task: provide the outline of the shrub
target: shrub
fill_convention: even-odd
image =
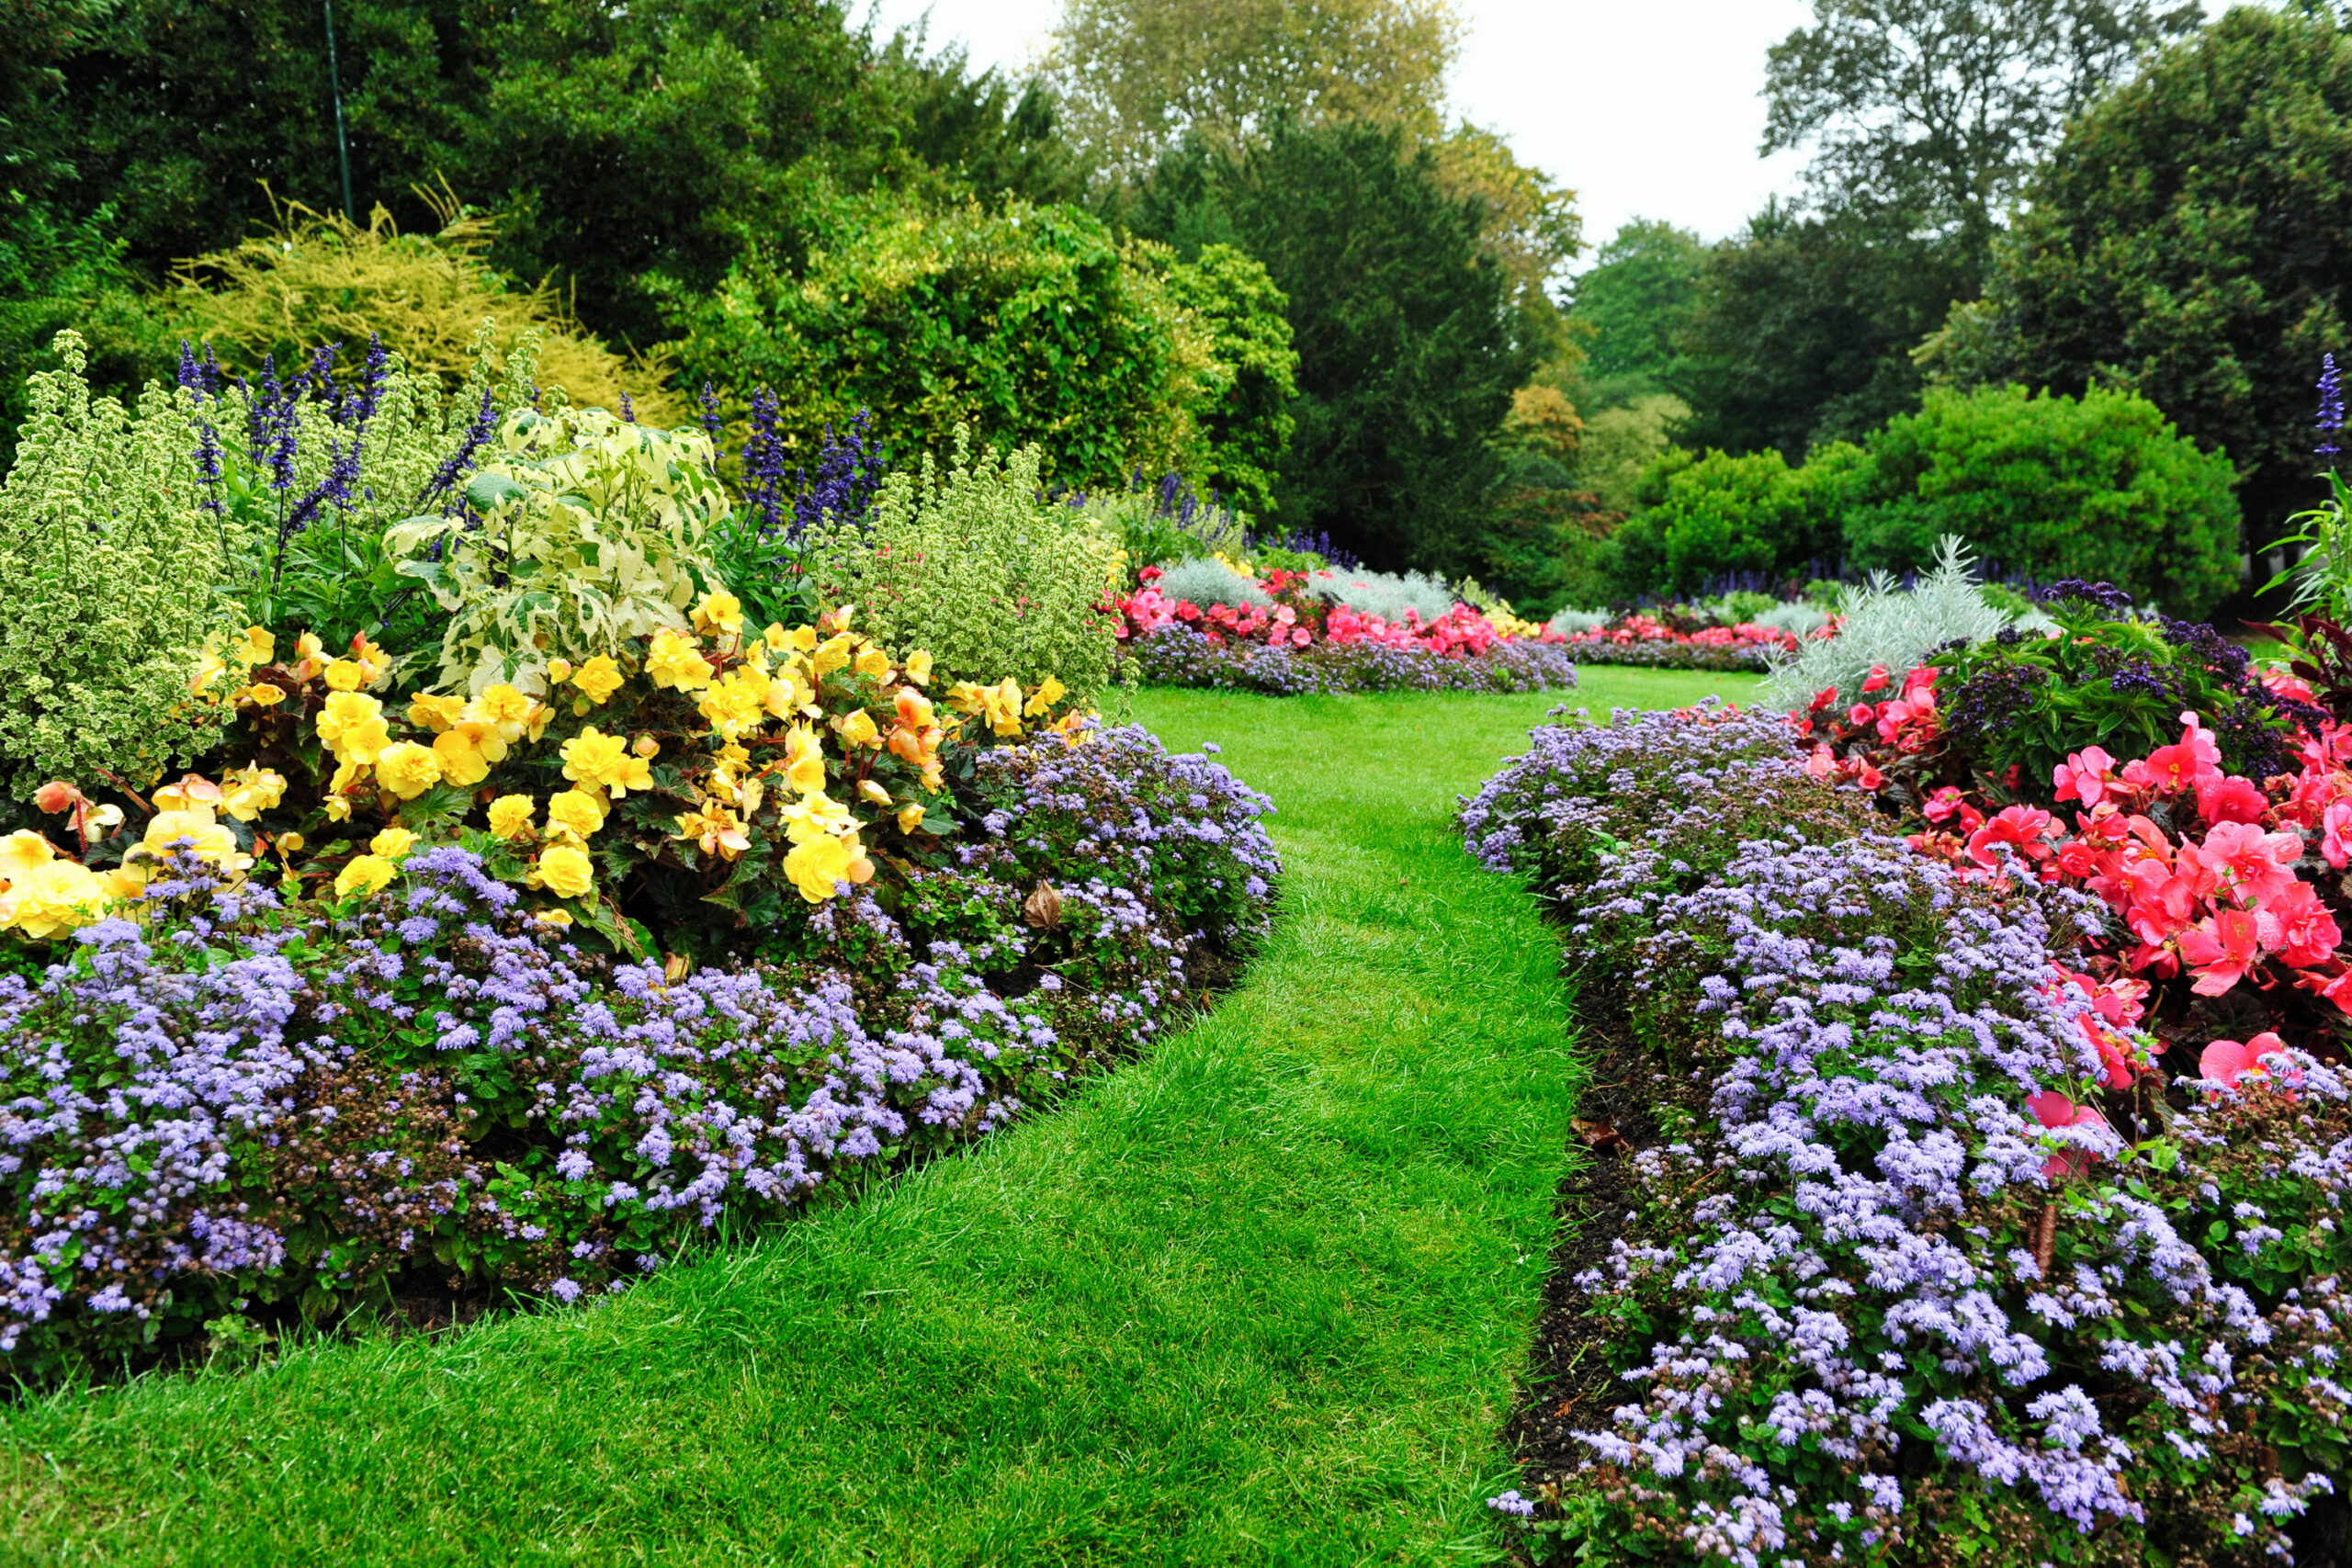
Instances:
[[[1197,421],[1201,433],[1202,480],[1250,515],[1263,517],[1274,512],[1277,471],[1294,432],[1299,356],[1293,344],[1286,299],[1259,261],[1228,244],[1207,244],[1191,260],[1170,263],[1165,269],[1170,299],[1197,320],[1207,333],[1209,351]]]
[[[2072,754],[2094,745],[2119,756],[2142,756],[2177,737],[2182,711],[2195,711],[2212,728],[2227,771],[2259,780],[2293,772],[2296,721],[2316,722],[2323,715],[2267,689],[2253,674],[2245,650],[2225,641],[2209,626],[2133,615],[2107,585],[2060,584],[2048,608],[2061,636],[2020,636],[2014,631],[1934,655],[1939,701],[1950,745],[1970,771],[2000,780],[2017,769],[2010,793],[2052,805],[2054,770]]]
[[[1004,458],[990,451],[973,457],[971,431],[957,431],[952,460],[944,468],[927,452],[918,474],[900,468],[883,480],[865,525],[828,525],[810,534],[810,567],[823,603],[854,605],[877,637],[899,647],[927,647],[947,678],[993,682],[1010,676],[1031,687],[1053,676],[1083,699],[1100,690],[1109,674],[1118,621],[1107,609],[1118,558],[1116,541],[1081,512],[1042,497],[1042,454],[1033,446]]]
[[[1801,707],[1824,691],[1834,691],[1841,701],[1851,701],[1872,671],[1908,671],[1949,642],[1977,643],[2008,626],[2010,618],[1989,604],[1971,574],[1971,561],[1958,540],[1948,536],[1940,542],[1935,567],[1906,592],[1881,572],[1865,589],[1846,594],[1841,607],[1842,624],[1835,638],[1804,640],[1794,653],[1776,661],[1762,693],[1766,700],[1786,707]]]
[[[1217,604],[1238,608],[1245,605],[1271,606],[1272,600],[1256,581],[1217,558],[1206,557],[1183,560],[1167,570],[1153,584],[1162,595],[1170,600],[1189,602],[1204,607]]]
[[[1035,443],[1050,451],[1062,483],[1118,483],[1138,465],[1152,471],[1223,472],[1203,421],[1221,422],[1238,471],[1251,470],[1270,437],[1261,379],[1283,363],[1268,289],[1250,290],[1237,261],[1197,281],[1214,313],[1206,317],[1179,303],[1170,280],[1171,254],[1159,247],[1121,246],[1100,220],[1073,208],[1012,205],[993,213],[973,205],[930,212],[897,196],[846,200],[816,228],[805,263],[792,268],[771,257],[741,261],[711,295],[674,297],[669,311],[687,380],[771,388],[788,430],[845,424],[859,409],[887,410],[893,460],[948,446],[958,428],[972,427],[979,443],[1008,449]]]
[[[1398,574],[1360,569],[1333,569],[1309,573],[1308,589],[1322,598],[1392,623],[1403,623],[1408,612],[1425,624],[1433,624],[1445,616],[1456,604],[1454,594],[1442,581],[1419,571]]]
[[[1897,571],[1928,565],[1941,536],[1955,536],[2003,571],[2043,581],[2065,579],[2105,581],[2190,620],[2201,616],[2238,584],[2239,524],[2231,464],[2222,453],[2201,454],[2144,397],[2093,387],[2083,397],[2033,396],[2013,385],[1968,392],[1931,391],[1919,413],[1895,417],[1870,439],[1857,504],[1846,520],[1846,544],[1852,565]]]
[[[1711,452],[1666,479],[1663,497],[1643,513],[1638,526],[1658,536],[1663,558],[1663,576],[1648,587],[1689,593],[1730,573],[1781,573],[1838,554],[1835,511],[1824,503],[1823,484],[1828,468],[1791,469],[1777,450],[1740,456]]]
[[[469,514],[413,518],[388,530],[383,547],[398,573],[422,583],[449,616],[441,642],[438,681],[477,694],[498,682],[540,693],[551,660],[579,663],[620,653],[630,641],[664,627],[682,631],[701,578],[715,581],[708,532],[732,510],[715,473],[712,443],[699,429],[664,431],[626,422],[602,410],[539,412],[526,407],[503,420],[465,492]]]
[[[574,321],[548,283],[526,288],[509,284],[484,259],[497,234],[492,221],[443,199],[435,204],[444,225],[435,236],[403,235],[380,204],[362,228],[340,214],[321,215],[294,202],[282,205],[272,231],[187,262],[153,308],[174,333],[209,344],[232,370],[258,378],[266,359],[293,366],[327,344],[356,344],[375,337],[445,394],[460,390],[486,352],[496,366],[537,334],[533,375],[549,389],[561,388],[573,403],[616,409],[633,398],[639,415],[657,423],[683,422],[688,410],[665,386],[676,368],[662,356],[630,358],[615,354]]]
[[[0,635],[0,770],[8,791],[22,797],[49,778],[120,777],[136,789],[201,751],[220,731],[221,711],[196,698],[204,644],[230,625],[230,607],[217,592],[225,570],[220,528],[204,509],[202,490],[188,458],[198,422],[194,397],[150,385],[133,411],[88,392],[81,341],[69,331],[55,340],[62,368],[35,374],[16,461],[0,485],[0,579],[12,597]]]

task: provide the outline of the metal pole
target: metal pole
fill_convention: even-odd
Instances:
[[[356,222],[352,179],[333,18],[332,0],[322,0],[338,149],[344,209],[347,221]]]

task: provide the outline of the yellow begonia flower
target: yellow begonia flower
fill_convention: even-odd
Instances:
[[[851,880],[852,852],[843,840],[825,835],[794,845],[784,861],[785,873],[806,901],[820,905],[835,896],[838,885]]]
[[[443,778],[453,785],[469,788],[488,778],[491,759],[485,756],[476,738],[458,728],[436,736],[431,749],[440,766]],[[493,730],[486,730],[487,739],[503,750]]]
[[[562,659],[554,659],[548,665],[548,680],[550,686],[560,685],[570,678],[575,668],[570,661]]]
[[[169,854],[180,840],[187,840],[194,853],[226,873],[241,872],[252,864],[252,857],[242,852],[232,832],[219,824],[209,806],[198,805],[185,809],[161,811],[150,819],[142,839],[142,848],[157,858]]]
[[[911,833],[920,829],[927,808],[918,802],[902,807],[897,814],[897,822],[901,832]]]
[[[12,879],[5,891],[0,891],[0,928],[13,927],[30,939],[48,940],[101,919],[109,900],[106,886],[85,867],[71,860],[51,859]]]
[[[548,800],[547,818],[550,829],[568,832],[582,840],[591,837],[601,829],[606,819],[607,807],[595,796],[575,788],[556,795]]]
[[[902,668],[906,678],[918,685],[928,685],[933,673],[933,657],[928,650],[917,650],[909,654]]]
[[[174,783],[158,787],[152,792],[153,804],[160,810],[184,810],[198,806],[209,807],[220,804],[223,798],[220,787],[199,774],[188,773]]]
[[[1036,716],[1045,713],[1067,694],[1068,688],[1056,677],[1049,674],[1035,690],[1023,710],[1027,716]]]
[[[563,774],[569,780],[607,790],[617,795],[625,795],[628,789],[649,790],[653,786],[647,760],[630,755],[621,736],[603,734],[592,726],[562,745]]]
[[[359,664],[345,659],[337,659],[327,665],[324,673],[325,684],[334,692],[349,693],[357,691],[364,682],[364,671]]]
[[[275,850],[282,856],[289,856],[302,850],[306,841],[300,832],[288,832],[278,836],[275,842]]]
[[[440,782],[442,775],[441,759],[434,750],[413,741],[401,741],[386,748],[375,761],[378,782],[387,790],[401,800],[413,798]]]
[[[982,715],[999,737],[1018,736],[1021,732],[1022,691],[1017,682],[1008,676],[999,686],[981,688]]]
[[[542,852],[536,864],[535,880],[541,886],[563,897],[579,897],[587,894],[594,886],[593,864],[585,850],[571,844],[556,844]]]
[[[391,861],[372,853],[364,853],[355,857],[341,869],[334,883],[334,892],[338,897],[349,897],[356,894],[374,894],[390,883],[398,870]]]
[[[243,628],[243,644],[237,649],[238,656],[247,667],[270,663],[274,656],[275,646],[274,637],[266,627],[256,625]]]
[[[665,628],[656,634],[646,661],[646,672],[658,689],[695,690],[709,684],[712,668],[695,643]]]
[[[731,743],[762,726],[768,716],[767,701],[775,682],[767,676],[749,668],[738,668],[712,684],[698,704],[698,711],[722,739]]]
[[[335,692],[328,697],[316,723],[320,739],[345,764],[370,763],[391,743],[380,704],[375,697],[354,692]]]
[[[57,857],[54,848],[41,834],[30,830],[19,829],[0,840],[0,880],[13,881],[27,875]]]
[[[704,595],[693,611],[692,619],[696,630],[707,634],[718,633],[730,635],[740,634],[743,625],[741,601],[734,595],[721,589]]]
[[[305,682],[317,676],[324,666],[323,645],[314,634],[305,631],[297,637],[296,660],[290,671],[298,682]]]
[[[227,774],[222,791],[222,808],[233,818],[242,822],[253,822],[261,812],[278,806],[288,782],[277,773],[254,764]]]
[[[464,717],[493,727],[501,739],[509,742],[521,739],[531,719],[534,701],[512,684],[502,682],[488,687],[466,708]]]
[[[371,688],[378,683],[390,667],[390,658],[381,647],[367,640],[363,634],[354,636],[351,646],[351,656],[360,668],[363,684]]]
[[[881,743],[879,731],[869,713],[864,709],[857,709],[837,722],[836,728],[845,745],[879,747]]]
[[[885,680],[890,675],[891,664],[887,653],[879,647],[869,644],[858,652],[853,665],[857,673],[877,680]]]
[[[858,792],[861,796],[870,803],[885,808],[890,807],[893,804],[893,798],[888,789],[871,780],[860,782]]]
[[[510,840],[516,839],[530,829],[537,806],[530,795],[511,793],[497,798],[489,807],[489,831],[497,839]]]
[[[820,680],[833,671],[848,667],[852,660],[854,638],[844,633],[829,638],[808,657],[813,676]]]
[[[267,708],[285,702],[287,694],[280,686],[267,682],[256,682],[236,692],[233,700],[240,704]]]
[[[340,795],[332,796],[324,803],[324,810],[329,821],[340,822],[347,820],[352,812],[352,804],[348,798]]]
[[[548,724],[555,716],[555,709],[550,705],[535,702],[525,728],[526,739],[535,742],[540,739]]]
[[[678,816],[679,837],[695,841],[705,854],[717,854],[731,862],[750,848],[750,840],[741,825],[724,805],[707,804],[701,811]]]
[[[406,829],[396,827],[388,827],[374,836],[369,844],[369,853],[397,862],[406,856],[419,840],[417,834]]]
[[[771,623],[763,633],[763,640],[768,649],[777,653],[783,652],[789,644],[789,637],[780,623]]]
[[[790,787],[804,794],[820,793],[825,787],[826,770],[818,736],[813,728],[806,723],[795,725],[787,734],[786,752],[786,778]]]
[[[589,660],[574,672],[571,683],[593,702],[600,705],[609,699],[623,683],[625,679],[611,656],[600,654]]]
[[[420,692],[413,696],[407,711],[408,719],[413,725],[440,733],[449,730],[458,723],[467,706],[465,699],[452,694],[440,694]]]

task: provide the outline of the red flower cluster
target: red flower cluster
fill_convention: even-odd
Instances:
[[[1656,643],[1719,648],[1777,647],[1794,650],[1800,642],[1793,634],[1745,622],[1732,626],[1716,626],[1688,633],[1678,631],[1646,614],[1634,612],[1610,626],[1565,638],[1571,648],[1579,643],[1604,643],[1623,646],[1639,643]]]
[[[1897,694],[1873,702],[1857,701],[1842,712],[1837,711],[1835,688],[1817,694],[1798,723],[1800,733],[1815,740],[1805,767],[1812,775],[1841,783],[1852,782],[1875,792],[1884,776],[1870,752],[1888,747],[1905,757],[1928,750],[1942,736],[1941,721],[1936,705],[1933,668],[1922,667],[1910,671]],[[1862,683],[1861,694],[1866,697],[1889,690],[1892,679],[1885,666],[1875,666]]]
[[[1271,606],[1197,605],[1187,600],[1169,600],[1156,586],[1161,570],[1148,567],[1138,573],[1142,586],[1115,602],[1122,622],[1117,635],[1122,638],[1147,636],[1173,625],[1193,626],[1215,641],[1255,641],[1305,649],[1319,642],[1338,644],[1369,643],[1434,652],[1449,657],[1480,656],[1512,635],[1473,606],[1457,603],[1443,615],[1426,624],[1409,608],[1400,622],[1391,622],[1341,604],[1324,605],[1317,600],[1303,609],[1295,602],[1309,581],[1307,574],[1277,570],[1260,584],[1275,603]],[[1559,643],[1562,637],[1545,628],[1538,640]]]

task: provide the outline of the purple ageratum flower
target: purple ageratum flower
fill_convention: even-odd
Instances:
[[[1521,1517],[1532,1517],[1537,1509],[1533,1501],[1523,1497],[1515,1488],[1487,1499],[1487,1506],[1495,1511]]]

